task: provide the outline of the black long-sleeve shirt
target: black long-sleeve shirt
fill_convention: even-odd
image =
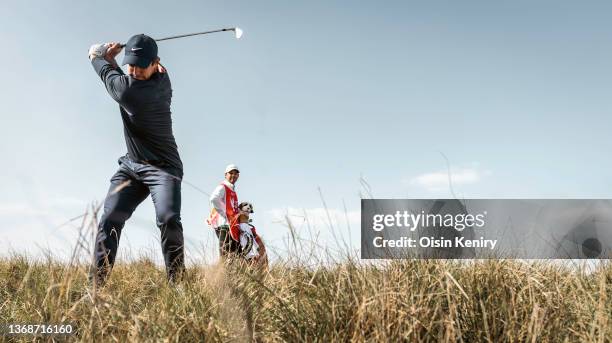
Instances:
[[[116,68],[105,59],[97,57],[91,60],[92,66],[104,83],[109,94],[119,105],[124,127],[124,134],[129,158],[136,162],[152,164],[166,170],[172,174],[182,178],[183,172],[183,166],[178,151],[172,128],[171,108],[172,89],[168,73],[155,73],[149,80],[139,80],[124,74],[121,68]]]

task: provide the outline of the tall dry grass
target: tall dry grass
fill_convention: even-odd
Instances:
[[[185,281],[178,285],[168,285],[163,271],[149,260],[142,260],[117,265],[106,287],[96,291],[88,285],[85,265],[69,266],[49,260],[36,262],[20,256],[0,260],[0,323],[73,323],[79,332],[69,340],[92,341],[248,341],[251,337],[263,342],[362,341],[409,341],[608,342],[612,340],[612,267],[609,263],[590,273],[544,263],[523,263],[515,261],[491,261],[467,263],[429,260],[392,262],[378,265],[368,265],[349,260],[333,266],[306,267],[276,263],[267,274],[249,270],[237,265],[188,268]],[[20,337],[28,342],[32,337]]]
[[[69,262],[60,262],[50,254],[44,261],[17,255],[0,259],[0,323],[70,323],[76,327],[76,335],[38,337],[41,341],[134,342],[198,342],[202,341],[323,342],[341,341],[412,342],[452,341],[461,342],[612,342],[612,263],[607,262],[590,271],[547,262],[525,262],[509,260],[462,261],[424,260],[404,260],[366,263],[350,254],[328,253],[317,244],[305,245],[290,222],[289,258],[275,260],[268,273],[246,268],[239,263],[188,266],[184,282],[172,286],[167,283],[164,271],[147,257],[117,264],[104,288],[92,288],[87,278],[92,235],[98,207],[93,206],[90,215],[82,218],[80,238]],[[31,341],[34,336],[3,336],[3,340]]]

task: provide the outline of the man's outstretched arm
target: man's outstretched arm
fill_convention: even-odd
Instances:
[[[89,57],[94,69],[104,83],[107,90],[111,97],[118,102],[121,102],[124,94],[128,87],[128,80],[127,78],[115,60],[115,57],[121,52],[122,48],[119,43],[108,43],[104,44],[97,44],[92,46],[89,51]]]

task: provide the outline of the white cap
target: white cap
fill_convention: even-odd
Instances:
[[[229,164],[229,166],[228,164],[225,170],[225,173],[227,173],[233,170],[235,170],[239,172],[239,169],[237,165],[233,164]]]

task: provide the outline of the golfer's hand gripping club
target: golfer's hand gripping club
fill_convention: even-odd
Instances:
[[[107,49],[105,58],[110,59],[114,59],[122,50],[124,46],[123,44],[115,42],[111,43],[107,43],[108,49]]]
[[[92,59],[96,57],[100,57],[103,58],[105,57],[107,52],[108,46],[105,42],[104,44],[94,44],[90,47],[89,52],[89,58]]]

